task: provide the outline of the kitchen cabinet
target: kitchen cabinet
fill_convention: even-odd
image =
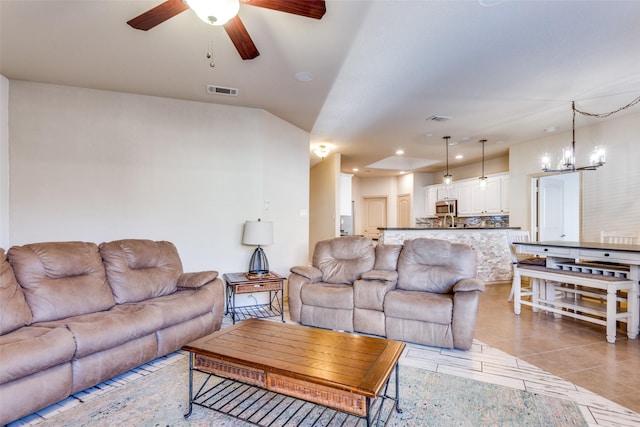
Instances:
[[[472,215],[471,200],[471,181],[461,181],[456,185],[457,189],[458,201],[458,216],[465,216]]]
[[[427,216],[432,216],[432,217],[436,215],[436,210],[435,205],[438,198],[438,192],[437,186],[425,186],[426,195],[425,200],[426,198],[426,212]]]
[[[509,175],[500,176],[501,180],[501,213],[509,213]]]
[[[442,184],[438,184],[425,187],[426,195],[426,208],[427,216],[435,216],[435,205],[436,201],[451,199],[458,199],[458,216],[465,216],[497,215],[509,213],[509,174],[496,174],[487,177],[487,186],[485,190],[480,190],[479,180],[476,178],[456,181],[448,188]]]
[[[480,180],[471,181],[471,210],[472,214],[497,214],[501,213],[501,182],[500,177],[488,177],[485,190],[480,189]]]

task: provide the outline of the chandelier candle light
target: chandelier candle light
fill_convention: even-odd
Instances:
[[[268,245],[273,243],[273,223],[269,221],[262,221],[259,219],[256,221],[246,221],[245,224],[242,244],[247,245],[257,245],[249,264],[249,274],[256,275],[263,275],[269,273],[269,266],[267,258],[261,246],[262,245]]]

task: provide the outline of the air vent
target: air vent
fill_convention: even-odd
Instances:
[[[426,119],[426,121],[430,121],[443,122],[448,120],[452,118],[453,117],[438,115],[432,115]]]
[[[237,96],[239,89],[219,86],[211,85],[207,85],[207,93],[211,94],[222,95],[233,96]]]

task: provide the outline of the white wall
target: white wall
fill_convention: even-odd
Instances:
[[[588,156],[594,145],[606,145],[607,153],[607,164],[595,171],[582,172],[581,208],[582,214],[581,239],[587,241],[598,241],[600,230],[633,230],[640,231],[640,169],[637,164],[640,157],[640,113],[632,113],[605,121],[596,121],[593,125],[576,129],[576,163],[580,166],[588,164]],[[542,175],[540,168],[540,159],[545,152],[557,153],[572,140],[570,131],[540,139],[524,142],[510,147],[510,225],[529,229],[531,192],[529,186],[532,177]]]
[[[286,275],[290,266],[306,262],[308,242],[308,218],[299,213],[308,208],[309,134],[261,110],[10,80],[10,148],[10,245],[47,241],[81,240],[99,242],[125,238],[143,238],[174,241],[182,257],[185,271],[212,269],[222,272],[245,271],[254,247],[241,245],[244,220],[262,218],[274,222],[274,244],[265,248],[272,270]],[[271,208],[264,209],[267,199]]]

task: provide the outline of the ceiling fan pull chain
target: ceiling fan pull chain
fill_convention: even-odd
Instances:
[[[208,44],[208,49],[207,53],[206,58],[210,60],[209,65],[212,68],[216,67],[215,66],[215,62],[212,60],[213,56],[213,35],[211,29],[209,29],[208,32],[209,37]]]

